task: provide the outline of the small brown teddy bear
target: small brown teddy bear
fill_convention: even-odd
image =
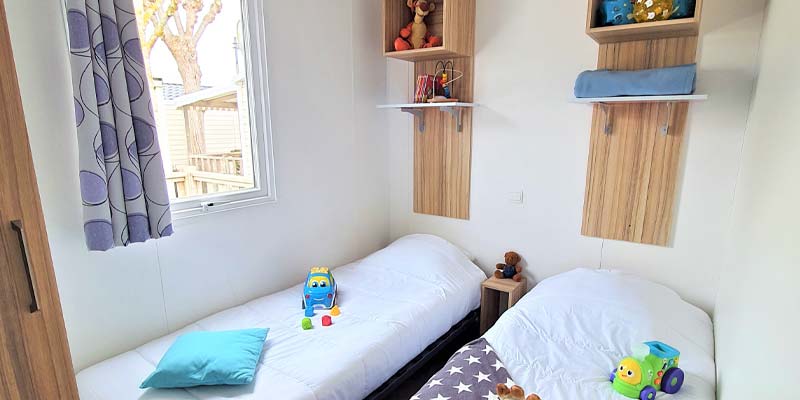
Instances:
[[[504,384],[501,383],[496,385],[496,390],[500,400],[542,400],[539,396],[535,394],[529,394],[526,399],[524,391],[521,387],[516,385],[510,388],[509,388]]]
[[[494,276],[499,279],[512,279],[517,282],[520,282],[522,278],[522,267],[517,264],[521,261],[521,257],[517,252],[510,251],[504,254],[505,264],[499,263],[496,266],[496,271],[494,272]]]

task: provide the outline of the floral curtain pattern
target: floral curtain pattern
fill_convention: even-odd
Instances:
[[[78,133],[80,190],[83,202],[84,232],[87,246],[90,250],[103,251],[116,247],[171,235],[173,231],[168,193],[156,129],[144,60],[139,41],[134,8],[132,0],[67,0],[67,14],[76,124]]]

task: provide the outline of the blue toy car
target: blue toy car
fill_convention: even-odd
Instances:
[[[331,309],[335,304],[337,286],[332,274],[327,267],[313,267],[308,275],[304,287],[304,294],[302,304],[303,309],[309,308],[313,308],[318,305],[326,309]]]

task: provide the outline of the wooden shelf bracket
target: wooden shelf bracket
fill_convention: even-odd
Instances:
[[[604,135],[611,135],[613,129],[613,125],[612,108],[610,104],[604,103],[597,103],[599,107],[600,107],[604,114]]]
[[[456,120],[457,126],[457,132],[460,133],[463,131],[462,110],[460,107],[453,107],[448,106],[444,107],[441,107],[440,110],[447,112]]]
[[[661,130],[661,135],[663,136],[667,136],[669,132],[671,125],[672,115],[672,111],[674,102],[668,102],[667,105],[667,114],[666,119],[664,125],[662,125]]]
[[[425,129],[425,124],[424,111],[420,109],[414,108],[400,108],[401,111],[407,113],[411,114],[416,117],[417,117],[418,121],[418,129],[420,133],[424,133]]]

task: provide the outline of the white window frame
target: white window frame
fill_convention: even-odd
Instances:
[[[172,219],[181,219],[263,204],[277,202],[275,182],[268,80],[266,49],[266,35],[263,5],[261,0],[240,0],[242,13],[246,76],[248,94],[251,144],[251,148],[253,152],[254,188],[234,192],[209,194],[171,200]]]
[[[170,204],[173,220],[177,220],[258,205],[277,202],[277,195],[275,181],[268,81],[265,18],[262,0],[240,0],[242,13],[247,89],[249,106],[248,115],[250,120],[251,148],[253,152],[254,188],[234,192],[209,194],[180,199],[171,199]],[[61,2],[64,27],[68,47],[69,34],[66,16],[66,0]]]

